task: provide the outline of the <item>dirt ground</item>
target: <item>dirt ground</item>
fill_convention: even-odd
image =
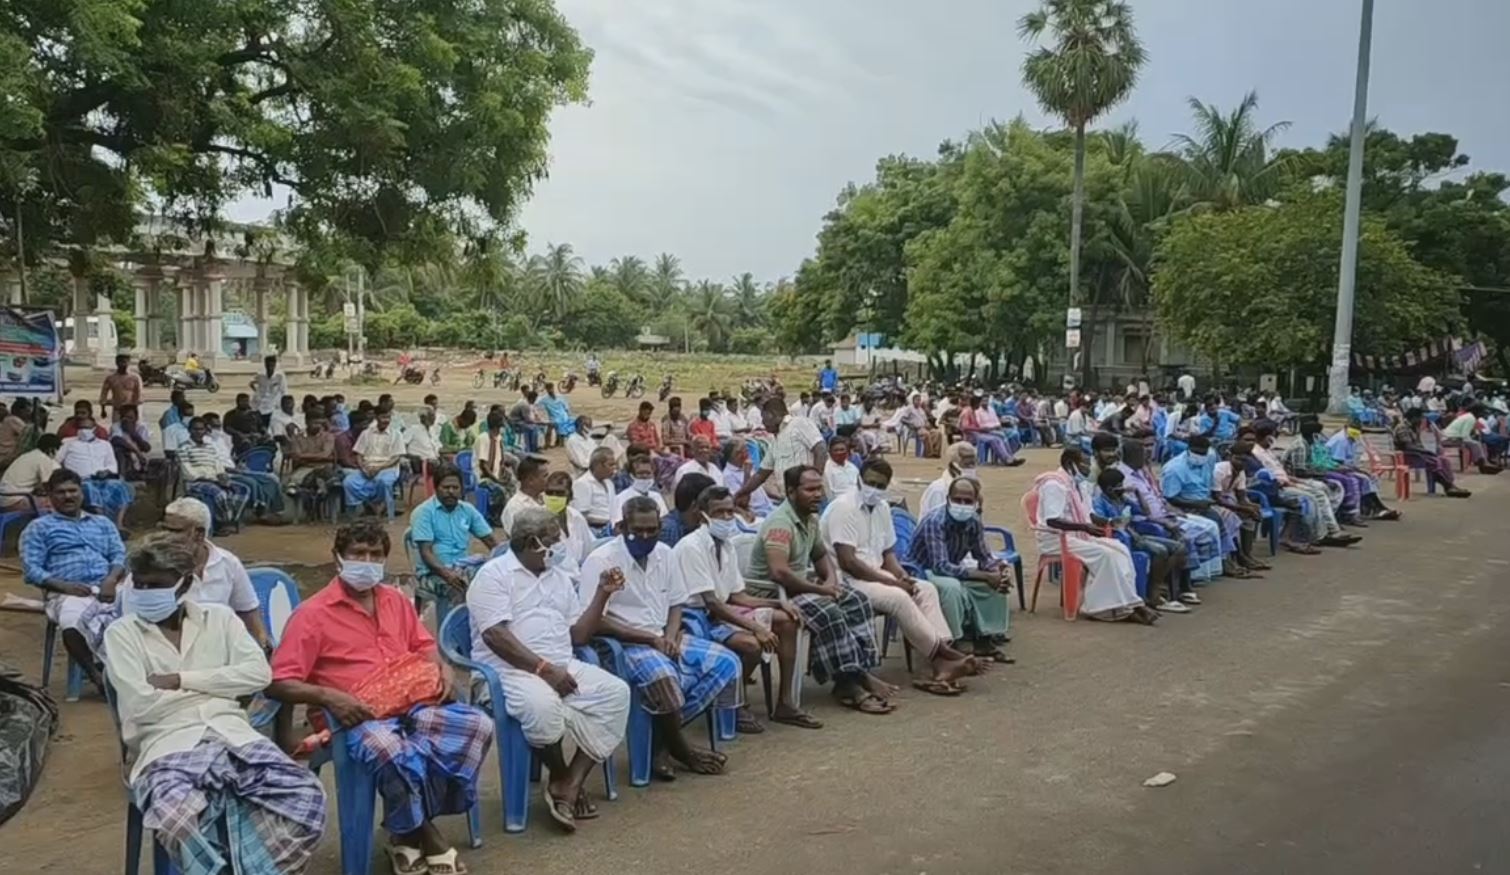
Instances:
[[[466,854],[473,872],[585,873],[687,871],[713,866],[735,873],[819,869],[869,873],[988,872],[1051,873],[1224,871],[1225,839],[1254,859],[1305,832],[1318,773],[1346,783],[1381,767],[1356,755],[1367,746],[1366,724],[1393,708],[1409,708],[1465,655],[1487,648],[1510,609],[1503,590],[1510,550],[1502,535],[1510,487],[1470,474],[1471,502],[1416,498],[1400,524],[1373,526],[1362,547],[1311,558],[1281,556],[1266,580],[1218,583],[1203,590],[1207,603],[1191,617],[1167,617],[1156,629],[1060,620],[1052,588],[1035,616],[1013,614],[1013,652],[1021,662],[979,680],[959,699],[934,699],[908,691],[897,714],[878,719],[841,711],[810,683],[806,700],[827,726],[817,733],[783,727],[731,744],[729,775],[634,790],[621,778],[621,799],[572,839],[551,831],[538,804],[522,837],[502,833],[498,778],[492,757],[483,773],[484,848]],[[36,795],[1,831],[11,872],[117,872],[123,847],[124,798],[114,731],[102,703],[93,696],[62,707],[62,724]],[[221,542],[245,560],[303,567],[307,582],[328,575],[330,531],[327,527],[252,528]],[[1033,475],[1053,465],[1058,451],[1032,450],[1024,467],[983,471],[987,519],[1017,532],[1031,588],[1035,559],[1018,503]],[[0,659],[36,676],[42,625],[40,617],[0,612]],[[939,462],[897,456],[895,488],[914,508],[924,485],[939,474]],[[457,379],[441,386],[442,407],[454,410],[469,396],[484,404],[513,398]],[[1408,872],[1428,869],[1307,864],[1293,856],[1261,872]],[[577,391],[572,406],[622,424],[632,404]],[[339,872],[335,817],[311,873]],[[26,595],[11,555],[0,573],[0,591]],[[1163,769],[1181,775],[1169,790],[1145,790],[1140,781]],[[896,683],[907,676],[898,646],[880,673]],[[429,387],[395,388],[400,408],[415,406]],[[1308,793],[1286,787],[1297,769],[1309,770]],[[443,825],[454,840],[464,842],[465,825],[456,819]],[[294,394],[335,390],[294,379]],[[1502,660],[1502,645],[1474,664],[1484,673],[1484,659]],[[53,684],[61,692],[61,658]]]

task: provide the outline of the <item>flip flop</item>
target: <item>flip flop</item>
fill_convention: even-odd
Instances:
[[[600,816],[600,812],[591,802],[585,791],[579,793],[577,800],[573,808],[573,814],[575,819],[579,821],[583,821],[595,819]]]
[[[913,688],[936,696],[951,697],[959,695],[965,691],[962,686],[938,679],[914,679],[912,683]]]
[[[985,653],[977,651],[973,654],[978,660],[987,660],[990,662],[1000,664],[1016,664],[1015,658],[1008,656],[1000,648],[995,648]]]
[[[851,695],[838,697],[837,701],[842,706],[861,713],[878,715],[892,713],[895,709],[895,705],[870,693],[866,692],[863,696],[858,697]]]
[[[427,865],[426,871],[431,875],[468,875],[469,869],[458,859],[458,853],[455,848],[451,848],[443,854],[424,858]]]
[[[783,715],[779,713],[770,718],[772,722],[808,729],[822,729],[823,723],[802,710],[795,713]]]
[[[396,875],[425,875],[430,871],[427,862],[420,849],[406,846],[390,845],[387,849],[392,871]]]
[[[542,782],[541,789],[550,816],[559,826],[567,832],[575,832],[577,827],[572,803],[554,798],[547,783]]]
[[[748,710],[742,709],[738,712],[736,724],[736,732],[742,734],[762,734],[766,729]]]
[[[1375,519],[1395,521],[1400,519],[1402,515],[1400,511],[1395,509],[1390,509],[1376,515]]]

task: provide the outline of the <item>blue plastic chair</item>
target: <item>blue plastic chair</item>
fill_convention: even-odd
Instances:
[[[138,875],[144,834],[143,814],[136,803],[127,785],[127,806],[125,875]],[[153,837],[153,872],[157,875],[173,875],[177,872],[166,849]],[[121,728],[115,690],[107,683],[105,689],[106,698],[119,740]],[[121,756],[124,764],[127,754],[125,743],[121,739],[120,744]]]
[[[274,449],[266,446],[258,446],[246,450],[237,460],[247,471],[259,473],[273,473]]]
[[[41,683],[44,689],[49,688],[58,629],[54,622],[48,619],[44,633],[42,674]],[[81,698],[86,676],[83,667],[76,662],[70,654],[67,658],[66,702],[77,702]]]
[[[442,656],[454,667],[479,675],[488,686],[491,714],[495,721],[495,733],[504,815],[504,830],[509,833],[523,832],[527,826],[531,783],[540,781],[540,761],[526,740],[519,722],[507,713],[505,695],[499,676],[491,666],[471,659],[472,633],[467,605],[460,605],[445,615],[438,637]],[[602,763],[606,797],[613,802],[618,798],[612,757]],[[576,648],[575,656],[581,661],[597,665],[597,656],[590,647]]]
[[[478,511],[487,519],[490,508],[490,494],[487,490],[480,487],[473,469],[474,456],[472,450],[464,450],[456,454],[454,462],[461,472],[462,477],[463,497],[470,495]]]
[[[1004,527],[984,525],[984,532],[987,537],[995,536],[1000,537],[1003,542],[1003,549],[994,552],[994,556],[999,560],[1010,564],[1013,568],[1018,592],[1020,609],[1026,612],[1026,597],[1024,583],[1024,576],[1022,559],[1015,546],[1015,539],[1011,532]]]
[[[416,612],[422,614],[422,603],[427,598],[434,602],[437,627],[439,630],[441,621],[448,616],[451,610],[449,587],[438,587],[439,594],[420,587],[415,592],[414,601]],[[430,575],[413,537],[411,528],[406,528],[403,534],[403,543],[406,555],[413,568],[417,579],[422,580]]]
[[[278,568],[270,566],[252,566],[247,569],[250,580],[259,600],[263,624],[272,645],[276,646],[289,618],[300,602],[300,595],[296,582],[286,573]],[[282,704],[259,693],[248,708],[251,722],[255,728],[262,729],[271,725]]]
[[[641,705],[639,691],[629,679],[627,665],[621,644],[615,639],[597,636],[594,640],[595,645],[604,648],[610,656],[609,670],[631,686],[631,700],[627,736],[631,773],[630,780],[631,786],[638,787],[648,786],[650,782],[653,753],[653,721],[651,716]],[[715,703],[704,711],[707,721],[710,750],[717,750],[718,732],[718,718],[715,712],[721,710]],[[736,678],[732,683],[741,683],[742,679]]]
[[[1271,556],[1277,555],[1280,533],[1284,525],[1283,520],[1284,508],[1277,508],[1272,505],[1267,495],[1260,491],[1251,489],[1247,492],[1249,500],[1259,505],[1261,514],[1260,521],[1260,535],[1267,526],[1270,546]]]
[[[32,520],[51,511],[39,510],[36,501],[36,496],[30,494],[0,493],[0,497],[10,498],[19,497],[25,497],[31,506],[27,509],[0,513],[0,556],[3,556],[7,532],[12,526],[19,525],[23,528]]]
[[[377,787],[375,776],[348,755],[345,730],[329,711],[324,711],[326,725],[331,728],[331,741],[311,758],[310,767],[317,774],[326,763],[332,763],[335,771],[338,822],[340,830],[341,868],[342,875],[370,875],[373,845]],[[479,802],[471,807],[467,813],[470,847],[474,849],[482,846]]]

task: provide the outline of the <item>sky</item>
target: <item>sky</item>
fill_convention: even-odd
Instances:
[[[518,219],[533,252],[566,241],[590,264],[633,253],[649,260],[662,251],[678,255],[689,277],[723,280],[748,270],[763,282],[794,274],[844,183],[870,179],[877,158],[898,152],[931,157],[939,143],[994,120],[1022,114],[1036,125],[1051,123],[1021,83],[1020,66],[1028,47],[1017,37],[1016,22],[1037,0],[555,0],[594,51],[589,104],[560,108],[551,121],[551,168]],[[1157,149],[1190,127],[1189,96],[1230,110],[1248,90],[1257,90],[1262,123],[1291,122],[1279,145],[1318,145],[1331,133],[1347,130],[1352,108],[1361,0],[1131,0],[1137,31],[1150,56],[1132,95],[1096,125],[1105,128],[1136,118],[1144,142]],[[1510,170],[1510,1],[1495,0],[1377,0],[1368,114],[1399,134],[1440,131],[1456,135],[1473,168]],[[264,219],[272,204],[248,200],[234,205],[233,219]]]

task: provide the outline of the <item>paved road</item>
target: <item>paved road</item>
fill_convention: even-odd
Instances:
[[[1468,480],[1481,493],[1468,502],[1421,498],[1406,505],[1406,521],[1372,526],[1363,547],[1312,558],[1283,556],[1267,580],[1219,583],[1203,591],[1208,604],[1190,617],[1168,617],[1158,628],[1062,622],[1050,613],[1014,619],[1018,665],[975,683],[969,695],[953,701],[910,695],[899,712],[885,719],[840,713],[809,688],[827,728],[819,733],[785,728],[731,746],[731,774],[632,791],[574,838],[553,834],[535,807],[529,832],[517,838],[500,834],[495,772],[486,783],[487,847],[468,856],[473,872],[524,871],[536,875],[615,875],[712,869],[731,875],[778,872],[1192,875],[1510,872],[1510,814],[1502,788],[1510,785],[1510,658],[1504,627],[1510,607],[1510,481]],[[103,727],[62,743],[36,800],[5,830],[6,846],[22,859],[46,861],[26,871],[106,872],[117,870],[121,806],[109,760],[70,758],[69,745],[94,752]],[[1164,769],[1180,776],[1168,789],[1144,789],[1142,780]],[[337,872],[332,835],[313,870],[316,875]],[[904,671],[895,652],[884,673],[899,681]]]

